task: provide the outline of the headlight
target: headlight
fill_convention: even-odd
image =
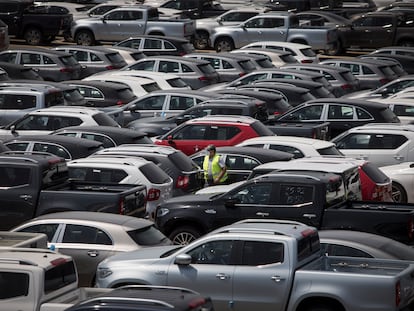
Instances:
[[[167,208],[159,208],[157,211],[157,216],[156,216],[157,218],[162,217],[168,214],[169,213],[169,209]]]
[[[108,268],[98,268],[97,272],[98,278],[102,279],[107,277],[111,275],[112,273],[112,271]]]

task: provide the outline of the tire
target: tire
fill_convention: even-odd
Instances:
[[[74,39],[75,39],[76,44],[81,45],[90,46],[95,45],[95,38],[92,32],[88,30],[81,30],[77,32]]]
[[[41,31],[37,28],[28,28],[24,33],[24,38],[27,44],[30,45],[39,45],[42,43],[43,39],[43,35]]]
[[[327,50],[324,51],[325,54],[330,56],[334,56],[339,55],[341,54],[343,50],[342,45],[340,41],[337,41],[331,49]]]
[[[186,245],[200,237],[202,235],[201,232],[193,227],[189,226],[183,226],[173,230],[169,236],[170,240],[172,241],[174,245]]]
[[[393,182],[392,185],[392,198],[394,202],[401,203],[407,203],[407,194],[403,186],[397,183]]]
[[[234,49],[234,43],[232,39],[228,38],[218,38],[215,43],[215,45],[214,47],[217,52],[223,52],[230,51]]]
[[[208,33],[203,31],[204,32],[197,32],[195,36],[195,38],[193,44],[196,49],[203,50],[209,48],[209,37]]]

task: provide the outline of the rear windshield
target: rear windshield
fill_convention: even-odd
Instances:
[[[299,50],[303,53],[302,54],[308,57],[316,57],[316,55],[314,51],[310,48],[303,48],[305,49],[301,49]]]
[[[119,124],[114,120],[110,117],[104,113],[98,113],[94,115],[93,114],[93,118],[98,125],[105,126],[112,126],[119,127]]]
[[[135,52],[130,54],[133,59],[135,60],[139,60],[143,58],[144,58],[143,53],[141,52]]]
[[[130,101],[136,98],[136,96],[130,88],[124,88],[126,89],[121,89],[117,90],[117,95],[118,99],[122,99]]]
[[[168,79],[167,82],[171,87],[175,87],[180,88],[187,87],[188,85],[185,81],[180,78],[177,77],[177,78]]]
[[[61,60],[63,64],[69,66],[73,66],[78,65],[78,61],[71,55],[67,55],[69,56],[63,56],[59,58]]]
[[[166,240],[167,238],[158,230],[153,225],[139,229],[130,231],[128,231],[128,234],[131,238],[133,240],[139,245],[149,246],[153,245],[157,245],[161,242]]]
[[[183,50],[187,52],[187,53],[191,53],[191,52],[195,51],[195,49],[192,43],[184,43],[180,46],[182,46]]]
[[[156,165],[151,162],[144,165],[139,168],[140,170],[143,174],[151,183],[156,184],[164,184],[169,182],[171,178],[161,169]]]
[[[283,62],[288,63],[297,63],[297,59],[293,56],[290,54],[286,55],[284,55],[280,56],[280,58]]]
[[[78,89],[71,89],[73,90],[68,90],[64,91],[63,95],[65,100],[69,102],[74,103],[79,101],[83,101],[84,99],[84,98],[81,94]]]
[[[155,82],[151,83],[150,83],[142,85],[142,88],[149,93],[153,91],[160,90],[160,89],[159,85]]]
[[[204,64],[202,65],[198,65],[198,68],[205,74],[211,74],[216,72],[214,68],[210,65],[212,64]]]
[[[317,87],[315,89],[317,93],[318,95],[319,93],[319,97],[329,97],[331,93],[326,87],[322,85],[323,86]]]
[[[335,147],[337,146],[330,146],[332,147],[322,148],[317,150],[320,155],[344,155]]]
[[[247,71],[252,71],[256,69],[255,65],[254,64],[251,60],[243,60],[238,62],[241,68]]]
[[[106,56],[112,64],[113,63],[120,63],[124,62],[124,60],[122,56],[119,53],[115,52],[117,53],[112,53],[106,54]]]
[[[273,68],[274,66],[272,62],[267,58],[262,58],[264,59],[260,59],[256,60],[256,62],[260,67],[265,68]]]
[[[341,72],[340,74],[343,78],[345,81],[352,82],[356,82],[357,79],[356,78],[350,71],[344,71],[346,72]]]
[[[361,168],[370,179],[377,184],[389,183],[390,182],[390,178],[381,171],[378,167],[373,164],[369,162],[368,162],[361,166]]]
[[[391,122],[396,123],[400,122],[397,115],[389,108],[388,107],[383,109],[382,109],[380,113],[384,120],[383,122]]]
[[[396,64],[389,67],[398,75],[398,76],[406,74],[405,71],[400,65]]]
[[[180,171],[186,172],[190,172],[199,169],[194,161],[191,160],[188,156],[181,152],[175,152],[171,154],[170,153],[169,158],[173,163]]]
[[[395,75],[394,71],[388,66],[382,66],[379,68],[380,70],[384,75],[384,76],[389,77]]]
[[[255,131],[258,135],[259,136],[274,136],[275,134],[266,126],[261,122],[260,121],[256,121],[251,124],[251,126]]]

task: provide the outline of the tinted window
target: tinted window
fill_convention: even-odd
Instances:
[[[0,289],[1,287],[0,295],[0,299],[8,299],[21,296],[27,296],[29,291],[29,281],[30,279],[29,274],[25,273],[12,272],[8,272],[2,271],[0,274]]]
[[[365,164],[361,166],[361,168],[369,178],[377,184],[380,184],[389,182],[389,177],[382,172],[377,166],[369,162],[366,162]]]
[[[139,110],[161,110],[163,107],[165,100],[166,95],[159,95],[157,96],[153,96],[143,99],[140,101],[136,103],[136,108]]]
[[[159,85],[155,82],[152,83],[144,84],[143,83],[142,87],[145,91],[149,93],[153,91],[160,90],[160,89]]]
[[[269,148],[269,149],[282,151],[287,152],[293,154],[293,158],[300,158],[304,157],[304,155],[300,150],[295,147],[281,145],[277,145],[271,144]]]
[[[216,126],[212,125],[205,138],[205,139],[212,140],[227,140],[232,138],[242,131],[238,127]]]
[[[246,71],[250,71],[255,70],[255,67],[253,62],[249,60],[242,60],[244,61],[239,61],[238,63],[242,69],[244,69]]]
[[[335,147],[337,146],[331,146],[333,147],[322,148],[317,150],[320,155],[342,155],[342,153]]]
[[[109,137],[108,137],[104,135],[89,133],[82,133],[81,136],[81,138],[83,138],[96,141],[101,142],[103,143],[103,147],[106,148],[112,147],[116,146],[115,142]],[[76,136],[76,134],[68,133],[61,133],[63,134],[58,134],[61,135],[72,136]]]
[[[123,63],[124,61],[123,57],[118,53],[113,53],[109,54],[106,54],[106,57],[113,63]]]
[[[256,266],[277,263],[282,263],[284,260],[284,245],[281,243],[266,242],[254,241],[245,241],[243,244],[243,250],[241,262],[241,265]]]
[[[250,170],[260,164],[257,160],[243,156],[231,155],[227,155],[226,158],[226,165],[228,169],[243,170]],[[201,162],[202,164],[203,159],[204,158],[200,157]]]
[[[57,229],[58,229],[59,225],[60,224],[37,224],[39,225],[35,225],[27,227],[19,231],[24,232],[38,233],[42,233],[46,234],[48,242],[50,242],[52,241]]]
[[[148,180],[152,183],[157,184],[161,184],[168,183],[171,179],[165,172],[156,165],[155,164],[151,162],[144,165],[139,168],[140,170]]]
[[[210,65],[212,64],[206,64],[202,65],[199,65],[197,66],[201,71],[202,72],[206,74],[216,73],[214,72],[216,72],[214,68]]]
[[[270,129],[261,122],[260,121],[256,121],[251,124],[252,129],[259,135],[257,136],[273,136],[274,134]]]
[[[402,135],[382,134],[374,134],[376,135],[371,135],[369,142],[369,146],[368,144],[369,149],[395,149],[399,147],[408,140],[407,139],[406,137]]]
[[[64,65],[71,66],[77,65],[78,63],[78,61],[71,55],[68,56],[60,57],[60,59]]]
[[[395,75],[395,74],[391,67],[387,66],[384,66],[379,68],[382,73],[387,77],[391,77]]]
[[[118,123],[114,120],[104,113],[98,113],[94,115],[93,114],[93,118],[98,125],[105,126],[112,126],[119,127]],[[82,123],[80,122],[81,123],[68,125],[69,126],[74,126],[79,125]]]
[[[33,151],[49,153],[54,154],[65,159],[70,160],[72,159],[71,154],[63,147],[58,145],[45,143],[35,143],[33,147]]]
[[[380,111],[380,115],[382,116],[383,120],[377,120],[380,122],[399,122],[399,120],[397,116],[389,107],[385,108]]]
[[[311,186],[297,185],[293,185],[286,184],[280,186],[279,199],[278,204],[285,205],[300,205],[308,203],[312,203],[314,198],[314,188]]]
[[[302,239],[298,240],[298,247],[297,251],[298,255],[298,261],[304,260],[313,254],[321,252],[320,251],[320,246],[319,237],[317,233],[318,232],[313,232],[309,234],[304,234],[304,236]]]
[[[55,291],[59,289],[69,285],[69,284],[77,282],[77,272],[73,261],[69,261],[62,264],[51,266],[51,268],[45,272],[44,289],[45,294],[48,294],[50,292]]]
[[[66,226],[64,235],[62,241],[64,243],[72,243],[91,244],[112,245],[112,241],[107,234],[98,228],[88,226],[68,224]]]
[[[257,184],[250,184],[246,186],[241,189],[237,190],[237,192],[231,194],[231,198],[237,200],[240,204],[244,204],[265,205],[272,204],[271,200],[272,190],[272,183],[259,183]]]
[[[187,253],[192,257],[192,264],[210,264],[225,265],[230,264],[231,255],[234,243],[234,241],[217,240],[219,241],[211,241],[203,244],[195,248]]]
[[[168,79],[167,82],[171,87],[181,88],[183,87],[187,87],[188,85],[185,81],[180,78],[171,78],[173,79]]]
[[[12,167],[0,167],[0,187],[14,187],[19,186],[26,185],[30,183],[30,176],[31,170],[30,168]]]
[[[354,247],[350,247],[348,246],[335,244],[321,243],[321,249],[324,254],[331,256],[341,256],[354,257],[358,257],[373,258],[373,256],[364,251],[358,249]]]
[[[37,101],[36,96],[32,95],[6,94],[0,94],[0,109],[13,109],[11,110],[23,109],[36,108],[36,103]]]
[[[259,59],[256,59],[256,63],[262,68],[273,68],[274,66],[272,62],[267,58],[263,58]]]
[[[127,232],[130,237],[139,245],[146,246],[156,245],[163,241],[167,239],[159,230],[155,228],[156,227],[152,225],[146,227],[134,230],[129,231]]]
[[[195,165],[195,163],[186,155],[180,151],[178,151],[169,155],[169,158],[174,164],[176,166],[182,171],[186,172],[190,172],[198,169]]]
[[[108,169],[102,168],[80,167],[69,167],[69,177],[78,180],[91,182],[106,183],[119,183],[129,175],[125,171],[118,169],[114,169],[110,168]]]
[[[303,53],[302,54],[308,57],[316,57],[316,55],[314,51],[310,48],[303,48],[305,49],[301,49],[299,50]]]

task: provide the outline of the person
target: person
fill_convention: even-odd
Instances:
[[[205,186],[208,186],[221,184],[225,184],[228,178],[227,172],[227,168],[225,162],[225,157],[216,153],[216,149],[215,145],[209,145],[205,150],[209,153],[205,157],[203,162],[203,166],[205,182]]]

